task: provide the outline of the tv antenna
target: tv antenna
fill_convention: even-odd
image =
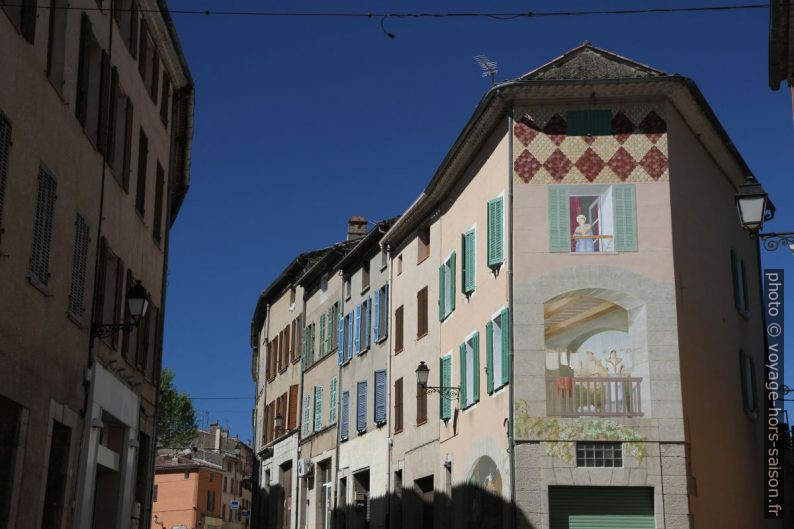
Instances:
[[[495,82],[495,76],[498,71],[498,67],[496,63],[488,58],[485,54],[482,54],[474,56],[474,60],[478,63],[482,71],[482,77],[486,77],[490,76],[491,78],[492,86]]]

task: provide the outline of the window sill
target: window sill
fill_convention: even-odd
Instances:
[[[418,266],[428,259],[429,259],[430,255],[429,251],[428,250],[428,254],[423,257],[418,259],[416,264]]]
[[[396,355],[404,351],[404,348],[402,347],[398,348],[400,349],[395,349],[394,354]]]
[[[382,336],[375,340],[374,341],[375,344],[379,344],[385,342],[387,338],[387,334],[386,336]]]
[[[744,310],[740,308],[736,307],[736,310],[739,315],[745,320],[749,320],[751,316],[751,314],[749,310]]]
[[[428,334],[428,332],[426,331],[421,334],[418,334],[416,338],[416,341],[418,341],[427,336]]]
[[[426,424],[427,424],[427,418],[422,419],[424,420],[418,421],[416,422],[415,426],[418,427],[422,426]]]
[[[85,316],[81,316],[74,313],[68,310],[66,314],[69,320],[82,330],[88,329],[89,327],[87,322]]]
[[[28,273],[26,277],[29,284],[32,286],[46,297],[52,297],[52,293],[50,292],[49,288],[46,284],[42,283],[37,279],[33,277]]]
[[[370,289],[370,286],[368,285],[364,287],[362,287],[360,294],[363,295],[367,293]]]

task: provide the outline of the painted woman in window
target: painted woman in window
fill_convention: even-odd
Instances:
[[[578,225],[575,229],[572,237],[575,242],[575,252],[594,252],[595,248],[593,234],[593,228],[591,224],[587,223],[587,219],[585,215],[579,214],[576,219]]]

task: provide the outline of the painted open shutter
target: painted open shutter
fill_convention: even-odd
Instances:
[[[470,389],[473,391],[473,398],[472,402],[479,402],[480,396],[480,373],[479,350],[479,332],[476,332],[473,337],[473,383],[474,387]]]
[[[475,288],[475,233],[473,230],[463,235],[463,293],[471,293]]]
[[[322,404],[323,388],[320,384],[320,386],[315,386],[314,391],[314,432],[319,431],[322,427]]]
[[[455,310],[456,288],[456,253],[453,251],[449,259],[450,277],[450,304],[449,311],[450,313]]]
[[[356,412],[357,410],[356,427],[358,432],[362,432],[366,431],[366,411],[367,381],[357,382],[357,395]]]
[[[552,252],[571,252],[570,216],[569,209],[568,189],[562,186],[548,186],[548,216],[549,250]]]
[[[503,263],[503,198],[502,197],[488,201],[488,228],[487,233],[488,265],[492,267]]]
[[[329,393],[329,424],[333,424],[336,423],[337,407],[337,403],[338,379],[335,377],[331,379]]]
[[[451,387],[451,355],[440,358],[440,386],[443,388],[447,388]],[[451,417],[451,400],[444,397],[442,393],[440,393],[440,416],[442,420],[449,420]]]
[[[505,308],[501,313],[500,321],[501,327],[501,353],[502,357],[501,362],[501,380],[502,384],[508,383],[510,379],[509,347],[510,345],[510,330],[511,326],[510,322],[509,309]]]
[[[612,191],[613,195],[613,199],[615,234],[615,251],[623,252],[632,251],[637,251],[637,238],[636,215],[635,192],[634,185],[628,184],[622,185],[613,185]]]
[[[466,407],[468,402],[467,390],[466,365],[466,344],[464,343],[459,346],[460,372],[460,404],[461,408]]]
[[[304,395],[303,410],[303,436],[309,436],[310,418],[311,398],[309,394]]]
[[[374,314],[373,327],[374,337],[374,341],[377,343],[380,339],[379,329],[380,325],[380,289],[376,289],[374,293],[374,310],[371,312]]]
[[[355,354],[360,354],[361,350],[361,324],[362,308],[360,304],[355,307],[355,317],[354,334],[353,338],[354,340]]]
[[[344,316],[340,314],[338,322],[338,364],[341,365],[344,361]]]
[[[445,300],[445,294],[444,290],[445,284],[445,266],[443,263],[439,268],[439,280],[438,299],[439,321],[443,320],[446,315],[444,298]]]
[[[494,372],[493,349],[493,322],[489,320],[486,324],[486,361],[487,383],[487,391],[490,395],[494,390]]]
[[[347,439],[349,434],[349,391],[344,391],[342,395],[341,404],[341,439]]]
[[[386,390],[387,392],[386,384],[387,382],[385,369],[374,372],[375,386],[375,395],[374,418],[375,423],[379,425],[386,423],[386,411],[387,399]]]
[[[319,354],[319,358],[323,357],[326,351],[326,315],[321,313],[320,320],[320,333]]]

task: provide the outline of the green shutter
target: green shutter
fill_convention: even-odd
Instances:
[[[330,384],[329,397],[329,424],[332,424],[336,423],[337,405],[337,388],[338,382],[336,377],[333,377]]]
[[[302,369],[305,371],[308,366],[308,362],[307,360],[308,354],[306,345],[306,329],[305,327],[301,329],[301,350],[302,354],[301,357],[301,361]]]
[[[320,335],[319,354],[319,358],[323,357],[326,351],[326,344],[325,340],[326,330],[326,315],[321,313],[320,320]]]
[[[473,360],[472,364],[473,372],[473,397],[472,402],[475,403],[480,401],[480,373],[479,350],[479,332],[476,331],[472,339],[473,343]]]
[[[615,251],[622,252],[637,251],[637,238],[636,215],[635,192],[634,185],[628,184],[622,185],[612,185],[615,233],[614,234],[615,240],[614,245]]]
[[[315,386],[314,391],[314,432],[319,431],[322,427],[322,402],[323,386]]]
[[[566,133],[570,136],[589,136],[612,135],[612,115],[611,110],[580,110],[566,112]]]
[[[503,198],[499,197],[488,202],[488,227],[487,234],[488,238],[487,242],[488,254],[488,265],[492,267],[501,264],[504,258],[503,253],[504,240],[503,225]]]
[[[449,314],[455,310],[456,288],[456,254],[453,250],[449,260],[450,266],[450,301]]]
[[[466,344],[464,343],[459,346],[460,370],[460,407],[465,408],[467,404],[466,361]]]
[[[310,338],[311,362],[314,363],[315,355],[315,325],[313,322],[310,328]]]
[[[303,425],[303,437],[308,436],[309,432],[310,411],[311,405],[311,397],[308,395],[304,395]]]
[[[501,369],[501,383],[504,384],[509,383],[510,377],[509,349],[510,345],[510,324],[509,309],[505,308],[501,313],[500,321],[501,329],[501,352],[502,356]]]
[[[494,372],[493,349],[493,322],[489,320],[486,324],[486,360],[487,382],[487,391],[490,395],[494,390]]]
[[[475,287],[475,231],[471,230],[462,236],[463,266],[463,292],[468,294],[474,291]]]
[[[652,487],[573,487],[551,486],[549,490],[549,515],[550,529],[651,529],[655,528],[653,491]]]
[[[438,297],[439,317],[439,321],[443,320],[446,314],[444,301],[445,295],[444,291],[445,279],[445,266],[443,263],[439,268],[439,286]]]
[[[443,388],[451,388],[451,357],[450,355],[440,358],[440,386]],[[451,417],[451,400],[443,397],[443,392],[440,392],[440,415],[442,420],[449,420]]]
[[[549,248],[551,252],[570,252],[571,248],[570,217],[569,208],[568,189],[563,186],[548,186],[548,218]]]

